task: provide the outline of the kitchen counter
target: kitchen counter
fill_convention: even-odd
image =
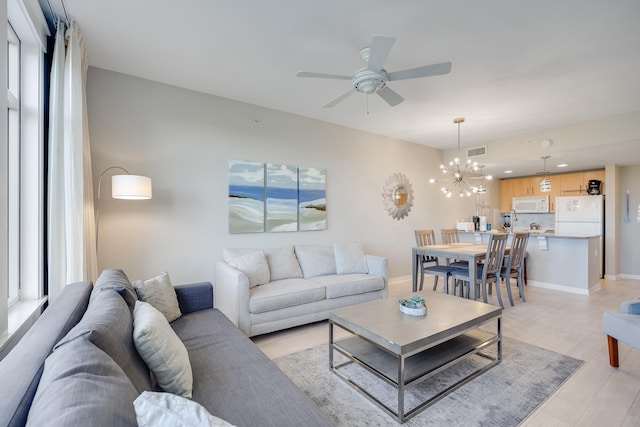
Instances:
[[[538,236],[542,236],[552,238],[582,239],[586,239],[594,237],[599,237],[599,235],[559,235],[554,232],[550,232],[531,230],[521,229],[523,230],[515,230],[515,232],[521,232],[528,231],[531,237]],[[467,231],[458,231],[459,235],[462,234],[471,234],[469,235],[480,234],[506,233],[506,230],[500,230],[496,231],[492,230],[493,231],[473,231],[475,232]]]
[[[528,285],[584,295],[588,295],[600,289],[600,267],[602,263],[602,254],[600,248],[601,235],[575,235],[568,236],[540,231],[530,231],[530,236],[527,247],[527,281]],[[482,232],[473,232],[459,231],[459,238],[461,242],[488,242],[488,235],[496,231]]]

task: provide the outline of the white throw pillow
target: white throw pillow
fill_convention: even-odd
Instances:
[[[355,274],[357,273],[368,274],[368,266],[366,260],[366,256],[362,245],[358,243],[334,243],[334,249],[337,274]]]
[[[249,279],[250,287],[254,287],[260,285],[270,282],[270,272],[268,263],[264,254],[261,250],[253,250],[239,253],[243,254],[234,258],[232,250],[225,249],[223,252],[223,259],[229,264],[243,273],[246,274]]]
[[[168,393],[163,393],[144,391],[134,402],[134,408],[136,413],[137,423],[139,427],[174,427],[178,426],[219,427],[233,427],[233,425],[221,419],[210,414],[203,406],[198,403],[185,398]]]
[[[164,316],[150,304],[137,300],[133,313],[133,335],[134,343],[138,352],[154,375],[160,387],[164,390],[191,399],[193,386],[193,376],[188,354],[185,346],[173,330]]]
[[[304,277],[307,278],[325,275],[336,274],[336,265],[333,247],[330,245],[295,245],[295,253],[301,267]]]
[[[297,259],[295,255],[293,245],[281,248],[277,248],[263,249],[269,268],[271,281],[292,278],[299,278],[303,277],[301,269]]]
[[[133,285],[137,294],[139,299],[150,304],[162,313],[170,323],[182,315],[175,290],[170,280],[168,273],[165,272],[152,278],[145,280],[140,280],[134,281]]]

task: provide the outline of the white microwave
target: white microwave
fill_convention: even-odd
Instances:
[[[549,213],[549,196],[533,196],[531,197],[513,197],[512,202],[512,208],[518,213]]]

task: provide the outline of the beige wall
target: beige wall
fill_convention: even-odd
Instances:
[[[99,268],[122,268],[133,281],[167,270],[175,283],[214,279],[214,266],[224,247],[268,247],[299,243],[363,242],[367,252],[388,257],[390,277],[410,275],[410,251],[414,243],[413,229],[451,227],[459,217],[469,217],[475,213],[474,199],[446,200],[437,187],[427,182],[442,161],[439,150],[182,89],[91,67],[88,76],[88,110],[95,184],[101,171],[112,165],[124,166],[132,173],[151,176],[153,180],[153,199],[148,201],[125,201],[110,199],[110,179],[103,181],[103,196],[100,201]],[[229,235],[227,215],[228,163],[230,159],[278,163],[325,168],[327,173],[328,231]],[[414,188],[414,205],[408,217],[398,222],[386,214],[382,201],[382,187],[388,176],[396,171],[405,174]]]
[[[452,227],[457,219],[469,218],[476,213],[474,199],[444,198],[436,185],[429,185],[428,178],[437,176],[443,153],[438,150],[272,110],[161,84],[97,68],[90,68],[88,78],[88,107],[95,186],[100,172],[112,165],[124,166],[132,173],[153,177],[153,200],[139,202],[110,199],[110,179],[103,182],[103,196],[99,202],[101,215],[100,226],[99,268],[121,268],[134,280],[168,270],[175,283],[214,279],[215,262],[225,247],[269,247],[300,243],[362,242],[367,252],[389,257],[390,278],[410,276],[410,249],[414,244],[413,230],[420,228]],[[234,235],[228,233],[227,206],[227,163],[229,159],[279,163],[327,169],[328,230],[316,232],[269,233]],[[413,209],[407,218],[397,222],[387,215],[382,204],[382,185],[394,171],[405,174],[413,186],[415,196]],[[632,225],[621,225],[621,240],[612,242],[620,251],[620,259],[612,263],[621,267],[615,274],[640,275],[632,253],[638,253],[640,239],[626,232]],[[620,189],[633,188],[636,208],[640,191],[631,185],[640,181],[638,168],[619,168]],[[484,201],[489,205],[485,213],[491,222],[498,212],[498,187],[495,181]],[[557,130],[567,133],[567,139],[578,139],[591,124]],[[610,129],[609,119],[603,122],[604,130]],[[506,143],[494,140],[490,145]]]

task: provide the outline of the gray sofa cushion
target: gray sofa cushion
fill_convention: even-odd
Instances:
[[[80,282],[64,286],[59,294],[12,350],[0,363],[0,426],[23,426],[41,376],[45,360],[53,347],[81,318],[87,307],[92,289],[91,282]]]
[[[301,267],[304,277],[307,278],[324,275],[336,274],[336,267],[334,249],[332,245],[295,245],[295,253]]]
[[[50,427],[87,426],[99,427],[126,426],[137,426],[133,402],[139,394],[122,369],[105,353],[90,342],[83,336],[56,350],[46,361],[44,371],[28,416],[27,426],[46,426]]]
[[[109,355],[125,372],[138,392],[152,389],[150,371],[136,350],[133,340],[133,317],[122,297],[114,289],[103,289],[94,292],[93,298],[89,305],[85,314],[81,320],[55,347],[55,353],[72,341],[84,336]]]
[[[193,371],[194,381],[193,400],[201,404],[212,414],[238,426],[285,427],[292,426],[328,426],[332,425],[315,404],[270,360],[257,347],[217,309],[185,314],[171,324],[187,348]]]
[[[332,275],[315,277],[309,280],[317,283],[326,287],[326,298],[331,299],[345,296],[354,295],[380,290],[384,288],[384,279],[379,276],[375,276],[364,274],[346,274],[342,275]]]
[[[118,269],[105,269],[100,275],[94,285],[94,292],[91,297],[92,301],[97,291],[104,289],[112,289],[117,291],[123,297],[132,312],[138,298],[135,289],[124,272]]]
[[[317,301],[325,300],[325,286],[316,282],[304,279],[292,278],[294,279],[285,279],[272,282],[266,285],[250,289],[249,310],[252,313],[260,313]]]

